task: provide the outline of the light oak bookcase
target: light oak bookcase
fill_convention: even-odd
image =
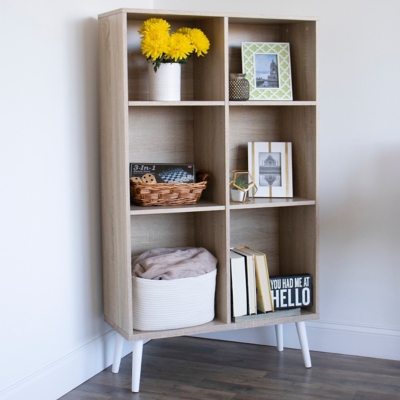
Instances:
[[[113,371],[118,372],[123,338],[134,343],[132,391],[139,391],[141,355],[143,340],[271,325],[277,325],[278,348],[282,348],[281,324],[296,322],[306,366],[310,365],[304,321],[318,319],[318,218],[317,187],[317,120],[318,110],[316,72],[317,44],[317,20],[313,18],[272,17],[261,15],[218,14],[132,9],[121,9],[99,15],[101,167],[103,265],[105,321],[118,332]],[[131,268],[131,257],[154,247],[189,246],[205,247],[219,259],[215,303],[215,318],[212,322],[191,328],[148,332],[133,331]],[[266,253],[270,275],[309,273],[313,276],[314,306],[302,310],[301,315],[285,317],[276,312],[270,318],[239,323],[231,323],[229,248],[244,244]],[[187,65],[182,66],[182,102],[148,102],[147,61],[140,51],[140,37],[137,31],[143,21],[152,17],[165,18],[175,28],[184,26],[201,28],[210,40],[211,48],[205,57],[192,56]],[[229,101],[228,85],[229,72],[242,72],[241,57],[242,41],[290,42],[293,95],[294,101],[255,101],[235,102]],[[208,171],[212,179],[197,205],[178,207],[141,207],[130,205],[129,182],[129,162],[191,163]],[[258,198],[246,204],[231,203],[229,197],[229,171],[236,169],[247,170],[247,141],[280,141],[293,142],[293,198]]]

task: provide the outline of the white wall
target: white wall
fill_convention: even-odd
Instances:
[[[337,0],[333,2],[313,0],[181,1],[153,0],[94,0],[59,2],[40,0],[0,0],[1,89],[0,94],[0,169],[2,190],[0,213],[0,361],[0,399],[53,400],[110,364],[113,335],[102,319],[98,152],[97,69],[97,14],[121,7],[153,8],[196,11],[247,12],[320,17],[319,75],[320,109],[320,267],[321,321],[307,324],[311,349],[394,359],[400,360],[400,277],[399,258],[400,219],[398,204],[400,200],[400,114],[398,110],[400,87],[400,49],[398,45],[400,4],[397,0]],[[264,343],[274,343],[272,329],[255,329],[220,336],[225,339]],[[286,341],[289,346],[298,346],[293,327],[287,326]]]
[[[310,349],[400,360],[400,114],[399,110],[400,76],[400,47],[398,43],[400,35],[400,2],[396,0],[339,0],[333,1],[309,0],[279,0],[213,1],[189,2],[181,0],[154,0],[155,9],[188,9],[194,11],[261,13],[275,15],[302,16],[315,16],[319,18],[319,63],[320,129],[319,177],[320,219],[320,322],[307,323]],[[275,343],[273,328],[260,328],[251,330],[206,336],[268,344]],[[285,328],[285,340],[290,347],[298,347],[298,342],[294,326]]]
[[[0,176],[0,267],[1,271],[0,284],[0,398],[40,400],[55,399],[106,366],[110,360],[110,347],[113,337],[106,333],[111,330],[103,321],[102,309],[100,231],[97,59],[97,14],[122,7],[121,2],[114,0],[69,0],[64,2],[44,0],[0,0]],[[152,8],[153,0],[123,1],[126,7]]]

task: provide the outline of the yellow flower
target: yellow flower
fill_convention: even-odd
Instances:
[[[151,18],[143,22],[138,32],[142,35],[141,44],[141,50],[148,60],[151,60],[154,66],[154,70],[157,71],[161,64],[167,62],[173,62],[186,63],[186,59],[194,52],[199,56],[206,54],[211,44],[206,36],[200,29],[183,27],[171,35],[169,33],[170,25],[166,20],[159,18]]]
[[[146,56],[146,58],[150,58],[154,61],[161,56],[168,50],[169,46],[169,39],[170,37],[167,31],[162,31],[156,30],[147,32],[145,36],[143,36],[141,44],[141,48],[142,54]]]
[[[189,33],[191,30],[191,28],[183,27],[181,28],[180,28],[175,32],[180,33],[187,35],[189,35]]]
[[[181,33],[175,32],[170,37],[168,50],[164,52],[166,57],[172,59],[176,62],[179,60],[186,59],[190,54],[193,50],[193,47],[189,38],[185,35]]]
[[[201,56],[207,53],[210,46],[210,43],[208,39],[204,33],[199,29],[195,28],[189,30],[188,35],[194,48],[195,53],[196,52],[197,56]]]
[[[170,29],[170,24],[166,21],[164,19],[158,18],[150,18],[142,23],[140,30],[138,31],[141,35],[145,35],[150,32],[155,31],[163,31],[168,32]]]

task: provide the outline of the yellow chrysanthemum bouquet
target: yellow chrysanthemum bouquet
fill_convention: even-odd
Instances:
[[[188,28],[184,27],[179,29],[170,35],[170,24],[163,19],[157,18],[152,18],[143,22],[142,26],[138,32],[142,35],[141,44],[141,51],[154,66],[155,73],[162,63],[178,63],[183,64],[187,63],[187,59],[192,53],[196,53],[198,57],[207,54],[210,44],[208,38],[200,29],[194,28]]]

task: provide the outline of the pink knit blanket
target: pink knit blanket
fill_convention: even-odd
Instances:
[[[166,280],[193,277],[199,276],[210,272],[216,268],[218,260],[208,251],[203,248],[181,247],[179,248],[158,248],[147,251],[136,257],[132,257],[132,275],[138,277],[157,280],[161,279]]]

